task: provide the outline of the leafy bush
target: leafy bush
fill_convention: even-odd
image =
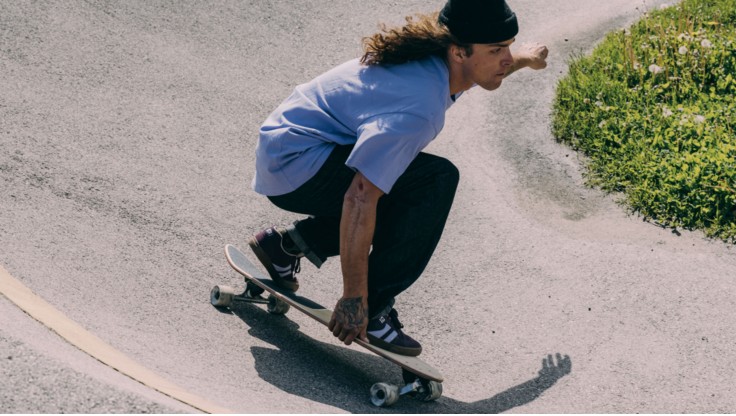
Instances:
[[[609,191],[622,192],[631,209],[666,226],[704,230],[708,236],[716,236],[728,241],[736,240],[736,0],[686,0],[678,5],[658,10],[645,16],[628,30],[609,34],[590,56],[578,56],[571,59],[568,75],[559,82],[554,105],[553,132],[556,138],[588,155],[587,177],[590,184]]]

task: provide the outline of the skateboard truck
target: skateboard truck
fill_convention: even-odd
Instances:
[[[404,380],[406,384],[402,387],[386,383],[377,383],[372,386],[370,391],[372,404],[378,407],[387,407],[396,403],[400,397],[405,395],[412,396],[421,401],[430,402],[438,399],[442,394],[442,384],[438,382],[424,379],[402,369]]]
[[[249,303],[253,303],[266,304],[268,313],[279,315],[287,313],[290,308],[289,304],[280,300],[271,294],[267,299],[260,295],[265,291],[252,283],[248,282],[244,292],[239,295],[231,286],[217,285],[212,288],[210,295],[210,301],[213,306],[224,308],[231,306],[233,302],[237,301]]]

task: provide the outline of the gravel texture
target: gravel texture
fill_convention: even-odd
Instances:
[[[247,304],[228,315],[209,306],[209,289],[215,284],[242,284],[224,260],[223,247],[227,242],[243,247],[250,235],[271,224],[286,224],[299,217],[279,211],[249,189],[258,126],[295,86],[360,53],[360,38],[373,33],[378,22],[400,23],[406,14],[440,9],[443,1],[160,1],[0,1],[0,265],[72,319],[140,363],[195,394],[238,412],[275,413],[382,412],[371,407],[367,392],[374,381],[400,381],[398,369],[358,348],[342,348],[323,327],[296,312],[280,319]],[[663,1],[615,0],[607,2],[513,0],[521,27],[517,42],[541,41],[551,48],[547,70],[514,74],[496,92],[470,91],[449,112],[445,129],[428,150],[451,159],[461,169],[461,183],[445,235],[424,276],[397,301],[404,325],[424,345],[423,357],[445,374],[444,397],[431,405],[403,399],[392,411],[399,413],[447,412],[598,413],[732,413],[735,409],[736,257],[733,246],[704,239],[702,234],[664,230],[627,214],[615,197],[583,186],[579,156],[550,137],[549,119],[556,80],[564,74],[570,54],[590,51],[607,31],[621,29]],[[146,412],[193,411],[100,366],[18,311],[13,320],[3,318],[0,334],[0,412]],[[340,293],[339,261],[332,261],[320,270],[303,264],[301,293],[331,307]],[[5,299],[0,299],[2,311],[15,310]]]

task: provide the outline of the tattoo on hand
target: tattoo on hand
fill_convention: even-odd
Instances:
[[[344,326],[358,327],[364,324],[366,319],[366,313],[362,297],[353,298],[341,299],[339,300],[335,309],[335,313],[338,321],[342,322]]]

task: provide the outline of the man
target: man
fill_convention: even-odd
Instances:
[[[517,19],[504,0],[449,0],[439,14],[409,18],[403,28],[386,29],[364,40],[365,56],[341,65],[300,86],[270,115],[261,128],[253,187],[282,209],[310,216],[286,228],[268,228],[251,239],[250,246],[278,285],[295,292],[300,285],[296,277],[302,256],[319,267],[329,257],[340,255],[344,291],[336,306],[328,329],[348,346],[356,337],[400,354],[415,356],[421,353],[421,344],[403,332],[393,299],[418,279],[431,257],[443,231],[459,179],[457,168],[446,159],[420,152],[443,129],[445,112],[463,92],[476,85],[486,90],[498,89],[504,77],[523,67],[544,68],[547,51],[543,45],[526,46],[514,57],[509,50],[518,31]]]

